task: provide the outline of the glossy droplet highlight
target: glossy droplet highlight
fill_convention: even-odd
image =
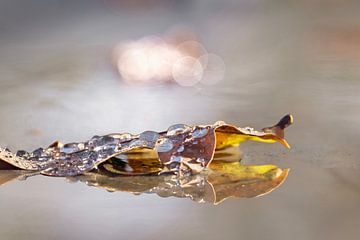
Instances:
[[[192,134],[193,138],[201,138],[203,137],[208,133],[208,129],[206,128],[197,128]]]
[[[142,133],[141,133],[139,137],[140,140],[148,141],[149,142],[156,142],[157,140],[160,136],[157,132],[151,131],[146,131]]]
[[[186,132],[190,130],[191,129],[188,125],[182,124],[176,124],[171,126],[170,126],[167,131],[166,135],[169,136],[171,136]]]
[[[169,139],[162,139],[156,144],[156,148],[157,152],[167,152],[171,150],[172,150],[173,146],[173,142]]]

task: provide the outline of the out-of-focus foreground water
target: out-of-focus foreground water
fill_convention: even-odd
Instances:
[[[29,151],[57,140],[68,142],[85,140],[93,135],[127,131],[137,133],[146,130],[163,130],[173,123],[202,124],[221,120],[241,126],[264,127],[276,122],[281,116],[289,112],[295,116],[295,124],[286,130],[287,139],[293,148],[289,151],[278,144],[244,143],[245,163],[271,163],[291,169],[287,181],[272,193],[253,199],[230,199],[217,206],[195,203],[187,199],[160,198],[155,195],[134,195],[120,192],[110,193],[78,183],[70,184],[61,178],[34,177],[24,181],[15,181],[0,187],[0,239],[186,239],[358,239],[360,216],[360,163],[359,159],[360,111],[360,20],[358,1],[317,0],[285,1],[176,1],[142,9],[137,6],[114,8],[100,1],[0,1],[0,145]],[[165,32],[178,24],[190,26],[208,49],[222,57],[226,65],[226,77],[215,86],[197,85],[188,89],[174,85],[130,86],[124,85],[110,64],[110,50],[117,42]]]

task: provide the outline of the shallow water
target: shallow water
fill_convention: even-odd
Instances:
[[[57,140],[67,142],[87,140],[91,136],[123,131],[137,133],[147,130],[160,131],[175,123],[206,124],[221,120],[240,126],[251,126],[258,129],[273,124],[286,113],[293,113],[296,122],[285,132],[292,149],[287,151],[279,144],[245,143],[241,146],[246,164],[260,164],[271,163],[290,170],[288,178],[281,186],[265,196],[247,199],[230,199],[216,206],[173,197],[161,198],[153,194],[134,195],[126,192],[111,193],[77,182],[70,184],[65,179],[35,176],[23,181],[13,181],[0,186],[0,227],[1,239],[117,239],[121,238],[142,239],[182,238],[222,239],[357,239],[360,232],[358,225],[360,221],[359,144],[360,124],[360,50],[359,46],[360,28],[359,4],[354,1],[343,2],[318,0],[289,3],[274,1],[210,1],[200,1],[153,9],[148,11],[136,10],[134,14],[126,10],[110,11],[97,2],[89,4],[80,1],[59,6],[34,2],[35,7],[29,8],[30,16],[9,5],[1,9],[3,35],[0,35],[0,135],[0,145],[29,151]],[[110,65],[109,54],[112,46],[119,41],[138,38],[151,34],[160,34],[179,23],[190,25],[209,50],[221,56],[226,63],[226,75],[223,81],[214,86],[201,86],[183,88],[173,85],[140,87],[124,85]]]

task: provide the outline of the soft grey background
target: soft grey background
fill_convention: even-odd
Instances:
[[[287,138],[292,147],[290,151],[284,149],[278,144],[247,143],[242,146],[246,163],[272,163],[291,169],[288,179],[281,187],[268,195],[253,199],[231,199],[218,206],[194,203],[187,199],[161,198],[154,195],[135,196],[125,193],[111,193],[79,183],[71,184],[60,178],[33,177],[28,180],[9,183],[0,187],[0,239],[209,239],[357,239],[360,234],[360,182],[359,141],[360,127],[360,18],[358,1],[323,0],[271,1],[256,0],[226,1],[205,0],[191,1],[154,1],[144,7],[141,3],[136,6],[121,5],[115,9],[102,1],[2,0],[0,6],[0,144],[15,149],[32,150],[40,146],[46,146],[56,139],[67,142],[87,139],[95,134],[126,131],[135,133],[145,130],[162,130],[174,123],[210,123],[221,120],[241,126],[263,127],[276,122],[283,115],[289,112],[295,116],[295,124],[287,130]],[[140,87],[124,86],[110,64],[110,51],[117,42],[165,32],[176,25],[190,26],[208,50],[221,56],[226,64],[226,77],[219,84],[209,87],[199,85],[189,88],[182,88],[175,85]]]

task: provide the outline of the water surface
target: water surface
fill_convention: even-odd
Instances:
[[[28,15],[20,11],[16,4],[1,8],[3,21],[0,48],[0,135],[0,145],[29,151],[57,140],[68,142],[85,140],[92,136],[116,132],[138,133],[147,130],[160,131],[175,123],[206,124],[221,120],[240,126],[252,126],[260,129],[273,123],[286,113],[293,113],[296,122],[286,132],[286,138],[292,147],[290,151],[277,144],[246,143],[241,146],[246,164],[261,164],[272,163],[291,170],[284,184],[267,195],[248,199],[230,199],[218,205],[201,204],[182,198],[160,198],[153,194],[134,195],[124,192],[112,193],[77,182],[70,184],[64,179],[35,176],[25,181],[12,181],[0,187],[0,232],[3,239],[117,239],[121,238],[140,239],[184,238],[197,239],[356,239],[359,234],[360,208],[359,157],[360,111],[359,52],[360,22],[357,1],[319,1],[288,2],[274,1],[196,1],[143,11],[110,11],[99,2],[89,3],[79,1],[62,5],[44,4],[36,0]],[[176,24],[190,25],[207,48],[221,56],[226,64],[226,75],[223,81],[214,86],[197,86],[190,88],[182,88],[175,85],[155,86],[125,86],[110,64],[109,55],[112,46],[119,41],[138,38],[151,34],[161,34]]]

